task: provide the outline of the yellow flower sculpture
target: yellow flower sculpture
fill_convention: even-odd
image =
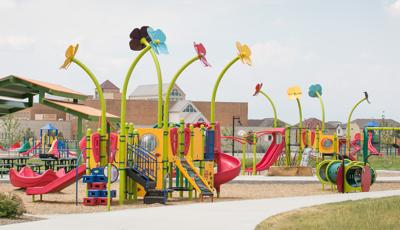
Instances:
[[[288,88],[287,92],[289,99],[294,100],[299,99],[301,97],[302,93],[301,88],[299,86],[296,86]]]
[[[66,58],[63,65],[59,67],[62,69],[67,69],[71,63],[77,52],[79,47],[79,44],[74,45],[70,45],[67,49],[65,53],[65,56]]]
[[[239,54],[238,54],[242,62],[242,63],[247,64],[251,66],[252,65],[251,56],[251,51],[249,47],[245,44],[242,45],[240,42],[236,42],[236,46],[238,50]]]

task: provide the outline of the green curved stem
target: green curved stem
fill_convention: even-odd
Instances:
[[[168,165],[168,137],[169,129],[168,131],[169,125],[168,127],[169,115],[169,100],[171,92],[175,83],[178,78],[187,67],[200,58],[201,57],[196,55],[196,56],[192,58],[183,65],[175,74],[172,80],[169,85],[168,89],[166,93],[166,96],[164,104],[163,117],[163,157],[163,180],[164,180],[167,173]],[[162,182],[164,189],[165,187],[165,181]]]
[[[362,102],[367,100],[367,98],[362,98],[364,99],[359,100],[353,107],[348,117],[348,121],[346,125],[346,150],[350,155],[350,137],[351,139],[350,132],[350,124],[352,115],[355,110]]]
[[[274,118],[273,127],[276,128],[277,126],[277,115],[276,108],[272,100],[266,93],[261,90],[259,92],[267,98],[267,99],[270,103],[272,107],[274,114]]]
[[[325,109],[324,104],[322,98],[322,97],[317,91],[316,93],[317,95],[321,106],[322,114],[322,119],[321,130],[323,134],[325,130]]]
[[[301,129],[303,128],[302,119],[303,121],[302,114],[302,109],[301,104],[299,98],[296,98],[297,106],[298,104],[299,116],[299,128]]]
[[[102,140],[105,139],[102,137],[106,136],[106,109],[106,105],[102,89],[97,79],[93,73],[89,70],[89,68],[77,59],[73,57],[72,61],[84,70],[90,78],[94,84],[98,93],[101,107],[101,131],[100,136],[101,134],[100,157],[101,161],[100,162],[101,166],[103,166],[107,163],[105,153],[106,155],[106,140]]]
[[[158,105],[157,128],[161,128],[162,124],[162,120],[163,106],[162,108],[163,103],[162,86],[163,82],[162,79],[162,75],[158,58],[154,50],[152,49],[150,49],[150,53],[151,55],[156,68],[158,80]],[[147,46],[151,46],[150,45],[145,39],[141,41],[141,42]]]
[[[241,59],[239,58],[241,57],[237,56],[228,63],[223,69],[219,75],[216,82],[215,83],[214,88],[212,93],[211,104],[211,115],[210,120],[212,128],[214,128],[215,124],[215,104],[216,94],[221,80],[228,69],[235,63],[239,60]]]
[[[121,98],[121,102],[120,125],[120,136],[119,141],[120,139],[119,154],[119,162],[120,180],[119,203],[123,205],[126,195],[126,178],[125,167],[126,159],[125,161],[126,151],[126,97],[128,84],[133,71],[139,61],[144,55],[147,51],[148,52],[152,47],[147,45],[138,55],[131,64],[126,74],[123,86]]]

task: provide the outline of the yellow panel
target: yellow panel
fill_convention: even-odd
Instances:
[[[214,162],[212,161],[205,161],[204,164],[204,177],[205,179],[212,188],[214,187],[214,182],[213,184],[214,178],[213,180],[214,172]]]
[[[320,135],[319,150],[322,153],[329,154],[334,153],[334,136],[332,135]],[[328,146],[325,145],[329,143],[332,143]],[[339,149],[338,147],[337,145],[337,149]],[[338,144],[337,142],[336,144]]]
[[[202,160],[204,159],[203,146],[202,132],[200,128],[195,128],[194,131],[194,143],[190,143],[194,145],[193,161],[194,160]]]

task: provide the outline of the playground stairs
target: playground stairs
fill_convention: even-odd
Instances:
[[[144,188],[146,192],[144,198],[144,203],[149,204],[158,203],[165,204],[168,196],[167,191],[163,190],[156,189],[157,179],[157,159],[154,154],[139,146],[129,145],[128,149],[131,155],[135,160],[125,169],[127,176],[139,184]]]
[[[187,174],[188,175],[184,177],[190,177],[191,179],[187,178],[189,181],[198,192],[200,192],[200,197],[203,201],[203,197],[211,197],[212,200],[214,195],[214,194],[212,190],[203,177],[195,170],[193,166],[186,158],[182,157],[176,164],[178,168],[182,171],[183,175]]]

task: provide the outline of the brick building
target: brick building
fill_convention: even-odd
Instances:
[[[127,122],[132,122],[137,126],[151,126],[157,122],[157,109],[158,87],[155,83],[154,85],[146,85],[138,86],[129,96],[126,102],[126,118]],[[180,118],[184,118],[188,122],[209,121],[210,117],[210,111],[211,103],[207,101],[195,101],[187,100],[184,91],[176,84],[171,92],[169,109],[171,122],[178,122]],[[71,121],[71,135],[75,135],[76,127],[75,117],[59,110],[42,105],[43,104],[34,103],[33,107],[14,113],[14,116],[21,120],[66,121]],[[244,127],[248,125],[248,102],[216,102],[216,121],[219,121],[222,126],[230,126],[232,122],[232,116],[240,116],[241,122]],[[121,96],[120,89],[107,79],[101,85],[106,102],[107,112],[119,116],[121,111],[120,107],[121,103]],[[95,108],[100,109],[97,91],[95,89],[94,97],[83,102],[86,105]],[[92,127],[98,124],[95,122],[85,122],[83,127]],[[163,84],[163,99],[165,97],[168,84]]]

